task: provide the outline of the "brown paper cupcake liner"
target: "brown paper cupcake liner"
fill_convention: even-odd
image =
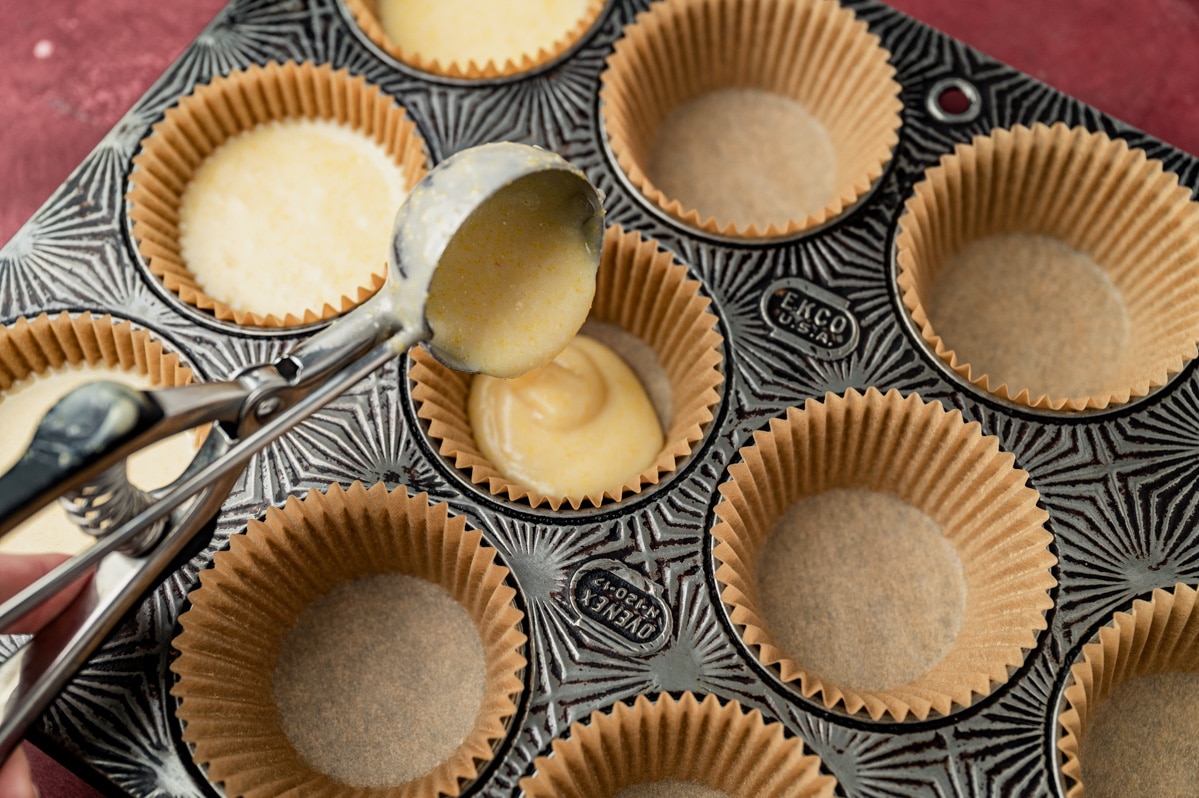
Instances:
[[[182,196],[199,165],[228,139],[266,122],[289,119],[329,120],[347,126],[378,143],[401,169],[409,191],[426,173],[425,147],[414,124],[394,99],[344,69],[335,71],[327,65],[273,62],[218,77],[179,101],[140,143],[127,195],[133,238],[150,271],[186,303],[237,325],[273,328],[311,324],[340,314],[371,297],[382,285],[386,274],[382,261],[353,297],[344,296],[319,308],[299,308],[281,318],[274,314],[263,315],[233,307],[205,293],[183,258],[180,245],[179,210]]]
[[[863,197],[882,173],[898,141],[901,104],[894,71],[880,42],[852,12],[833,0],[680,0],[655,4],[624,31],[601,79],[601,113],[614,156],[634,186],[666,213],[695,228],[732,237],[765,238],[792,235],[832,220]],[[716,218],[690,205],[688,198],[667,196],[654,181],[650,150],[664,121],[684,102],[720,89],[760,89],[795,101],[824,129],[835,151],[833,188],[824,207],[813,213],[800,212],[782,224],[774,222],[743,224]]]
[[[430,507],[425,493],[410,497],[404,488],[389,493],[381,483],[368,490],[356,482],[347,489],[334,485],[324,493],[312,491],[302,500],[291,497],[283,509],[270,509],[264,521],[251,521],[246,534],[232,537],[229,549],[216,555],[211,569],[201,573],[201,587],[191,594],[191,607],[181,618],[182,633],[173,641],[180,654],[171,666],[178,679],[171,693],[180,698],[178,714],[184,725],[183,739],[194,747],[194,760],[232,796],[275,796],[289,791],[312,796],[453,796],[478,775],[480,765],[493,758],[493,746],[503,737],[523,686],[525,637],[519,628],[524,615],[513,605],[514,590],[504,583],[508,570],[496,563],[495,553],[461,517],[450,517],[445,503]],[[472,729],[453,755],[423,776],[388,788],[350,787],[313,768],[295,749],[281,726],[272,691],[273,674],[288,632],[305,607],[337,586],[365,575],[401,573],[439,583],[466,610],[478,630],[486,662],[484,696]]]
[[[1019,404],[1054,410],[1099,409],[1145,395],[1196,356],[1199,337],[1199,206],[1174,174],[1163,171],[1163,164],[1121,140],[1060,124],[996,130],[954,150],[915,187],[898,228],[896,251],[903,300],[927,345],[955,372],[982,389]],[[1098,388],[1079,395],[1060,395],[1034,385],[1012,384],[980,357],[968,363],[941,334],[929,297],[948,260],[973,242],[1007,234],[1043,235],[1091,258],[1112,282],[1128,317],[1128,341],[1117,368]],[[1080,341],[1069,335],[1061,340],[1062,357],[1073,358]],[[986,296],[980,302],[1027,303],[1023,297]]]
[[[1171,590],[1156,589],[1148,600],[1135,601],[1130,612],[1118,612],[1098,633],[1097,640],[1084,646],[1079,660],[1070,669],[1070,679],[1064,692],[1064,707],[1059,719],[1060,736],[1057,745],[1062,757],[1062,774],[1067,780],[1069,798],[1080,798],[1085,794],[1080,750],[1092,720],[1117,687],[1142,677],[1170,671],[1199,672],[1199,613],[1195,612],[1198,594],[1195,587],[1177,583]]]
[[[665,444],[652,464],[615,489],[583,496],[546,496],[508,478],[483,456],[474,438],[467,407],[471,377],[441,365],[424,349],[412,349],[409,375],[419,417],[429,422],[429,436],[439,443],[440,453],[469,475],[473,483],[486,485],[491,494],[537,506],[547,504],[555,510],[565,503],[576,509],[585,504],[599,506],[605,501],[616,501],[658,482],[689,455],[694,444],[699,441],[719,399],[717,387],[722,381],[720,346],[722,339],[715,329],[716,318],[708,309],[711,300],[699,295],[699,283],[688,278],[686,269],[674,263],[670,255],[636,233],[624,233],[619,226],[606,230],[590,319],[611,324],[638,338],[653,350],[671,388],[671,413],[664,426]]]
[[[747,644],[787,682],[796,682],[805,698],[818,695],[827,708],[842,704],[849,713],[867,712],[875,721],[885,714],[900,722],[910,715],[923,720],[931,713],[949,714],[954,705],[964,707],[1008,679],[1009,669],[1018,667],[1046,624],[1044,613],[1050,608],[1055,558],[1047,548],[1052,538],[1045,528],[1048,514],[1037,506],[1038,493],[1027,485],[1027,473],[1014,467],[1014,456],[1000,451],[996,437],[984,436],[977,422],[965,423],[958,411],[946,412],[940,403],[871,390],[807,401],[803,409],[791,408],[740,451],[742,462],[732,465],[715,512],[719,520],[712,531],[720,592]],[[763,616],[758,577],[758,557],[776,522],[799,500],[832,490],[855,488],[894,496],[934,520],[961,562],[966,597],[960,629],[942,658],[917,679],[885,689],[852,689],[809,671],[778,644]]]
[[[114,319],[110,316],[94,317],[89,312],[74,316],[65,311],[53,317],[44,313],[32,320],[21,317],[10,326],[0,328],[0,396],[34,376],[71,366],[86,365],[97,369],[95,380],[105,380],[104,370],[133,372],[146,377],[153,386],[165,388],[191,384],[193,376],[191,369],[182,364],[178,355],[169,351],[147,331],[134,328],[129,322]],[[59,545],[47,542],[36,522],[28,528],[15,530],[3,541],[14,551],[45,551],[48,547],[67,548],[72,542],[83,548],[89,545],[88,530],[77,528],[79,534],[56,540]],[[207,426],[196,429],[192,437],[197,449],[207,432]],[[32,435],[33,429],[6,431],[16,437]],[[61,519],[62,529],[76,527],[63,515]],[[181,472],[187,461],[181,460],[178,467]]]
[[[594,712],[587,723],[573,723],[567,738],[554,740],[551,755],[539,757],[534,762],[534,774],[521,780],[520,786],[528,798],[608,798],[633,785],[669,780],[695,782],[738,798],[763,795],[800,797],[833,796],[836,785],[834,778],[821,774],[819,757],[805,752],[802,741],[785,735],[781,724],[765,721],[758,710],[745,711],[736,701],[722,705],[712,694],[700,699],[688,691],[677,700],[666,693],[652,701],[639,695],[632,706],[618,702],[610,712]]]
[[[178,355],[165,351],[162,343],[153,339],[147,331],[134,328],[129,322],[117,320],[107,315],[97,318],[88,312],[76,316],[63,312],[53,317],[43,314],[32,320],[21,317],[9,327],[0,327],[0,391],[8,391],[17,383],[31,376],[67,366],[83,364],[135,372],[148,377],[155,386],[172,387],[191,384],[192,370],[182,364]]]
[[[522,53],[497,64],[492,58],[481,64],[472,58],[463,63],[456,61],[442,63],[439,59],[426,56],[417,51],[403,48],[389,38],[381,24],[377,0],[344,0],[355,22],[371,42],[397,60],[421,71],[453,78],[479,80],[510,76],[525,73],[553,60],[567,51],[591,28],[604,8],[605,0],[590,0],[576,23],[560,37],[530,53]],[[503,5],[494,5],[498,12]]]

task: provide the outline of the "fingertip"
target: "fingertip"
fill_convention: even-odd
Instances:
[[[0,603],[9,600],[22,589],[48,573],[70,557],[64,554],[51,553],[27,555],[0,554]],[[11,626],[0,630],[4,634],[34,634],[66,608],[79,594],[90,577],[85,574],[44,601]],[[8,798],[1,793],[0,798]]]
[[[40,794],[32,779],[32,772],[27,757],[19,745],[0,767],[0,796],[7,798],[39,798]]]
[[[0,600],[6,600],[17,593],[22,587],[38,579],[69,558],[67,554],[55,553],[46,553],[42,554],[0,554]]]

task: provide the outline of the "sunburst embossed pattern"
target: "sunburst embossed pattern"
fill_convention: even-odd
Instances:
[[[1160,161],[1193,191],[1199,184],[1199,161],[872,0],[840,0],[877,35],[899,82],[903,122],[893,156],[861,200],[825,226],[780,239],[734,241],[684,225],[648,202],[618,166],[608,143],[598,94],[608,57],[649,0],[609,0],[597,23],[567,56],[521,75],[488,82],[431,77],[381,55],[354,27],[342,0],[232,0],[11,241],[0,248],[0,322],[57,310],[112,312],[163,335],[207,380],[226,379],[255,364],[277,359],[314,330],[273,333],[228,329],[187,308],[158,286],[129,244],[126,195],[131,160],[154,121],[200,83],[268,61],[311,61],[362,76],[407,109],[425,141],[431,165],[466,147],[496,140],[527,142],[555,150],[577,164],[605,194],[607,219],[669,251],[711,301],[721,344],[723,387],[700,441],[668,481],[624,502],[575,511],[517,506],[474,491],[433,449],[413,405],[402,358],[379,370],[251,460],[197,554],[168,576],[77,675],[41,722],[41,733],[132,796],[211,796],[216,792],[181,741],[169,669],[177,619],[213,554],[287,497],[357,481],[426,493],[477,528],[508,564],[526,620],[529,688],[501,754],[466,791],[471,795],[510,796],[573,723],[642,695],[714,695],[777,720],[815,754],[846,796],[1057,794],[1052,721],[1070,655],[1113,610],[1154,588],[1199,579],[1199,373],[1193,364],[1160,389],[1118,411],[1053,416],[1021,409],[965,386],[926,352],[899,303],[892,246],[897,220],[915,184],[953,148],[997,127],[1063,122],[1123,139]],[[1035,645],[1002,686],[955,715],[916,722],[869,722],[815,704],[787,688],[743,643],[715,584],[710,534],[720,485],[751,435],[810,399],[872,388],[901,391],[960,411],[1014,456],[1047,515],[1057,586]],[[609,561],[658,591],[670,629],[652,651],[623,647],[584,623],[570,597],[571,578],[586,562]],[[857,328],[841,349],[798,346],[765,310],[768,290],[782,282],[811,288]],[[946,77],[965,80],[978,90],[980,114],[970,121],[942,123],[927,108],[930,88]],[[0,637],[0,661],[12,654],[21,638]]]

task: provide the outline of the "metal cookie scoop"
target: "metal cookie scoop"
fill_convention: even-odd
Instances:
[[[143,392],[112,382],[95,382],[71,392],[46,414],[23,458],[0,479],[0,538],[58,496],[74,520],[98,538],[92,548],[63,564],[0,607],[0,632],[75,579],[95,569],[80,597],[0,666],[0,762],[128,609],[187,551],[189,542],[211,522],[252,455],[382,365],[423,340],[434,355],[460,368],[463,364],[444,352],[426,316],[426,305],[438,265],[466,220],[490,202],[503,201],[504,189],[518,182],[570,203],[583,235],[574,238],[589,250],[593,280],[604,229],[601,197],[582,172],[554,153],[524,145],[498,142],[459,152],[431,171],[413,190],[395,218],[386,282],[376,295],[274,363],[250,367],[232,380]],[[147,493],[129,484],[124,459],[147,445],[193,427],[217,421],[186,473],[168,487]],[[547,296],[527,306],[544,309]]]

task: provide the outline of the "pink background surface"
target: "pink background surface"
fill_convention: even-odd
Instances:
[[[170,2],[143,0],[0,0],[0,178],[0,241],[7,241],[219,9],[225,0]],[[1199,153],[1199,0],[891,0],[893,5],[1044,81],[1189,152]]]
[[[226,2],[222,0],[37,0],[0,0],[0,242],[7,241]],[[1199,156],[1199,0],[892,0],[892,5],[1104,111]],[[36,757],[37,777],[44,797],[96,795],[46,757]]]

